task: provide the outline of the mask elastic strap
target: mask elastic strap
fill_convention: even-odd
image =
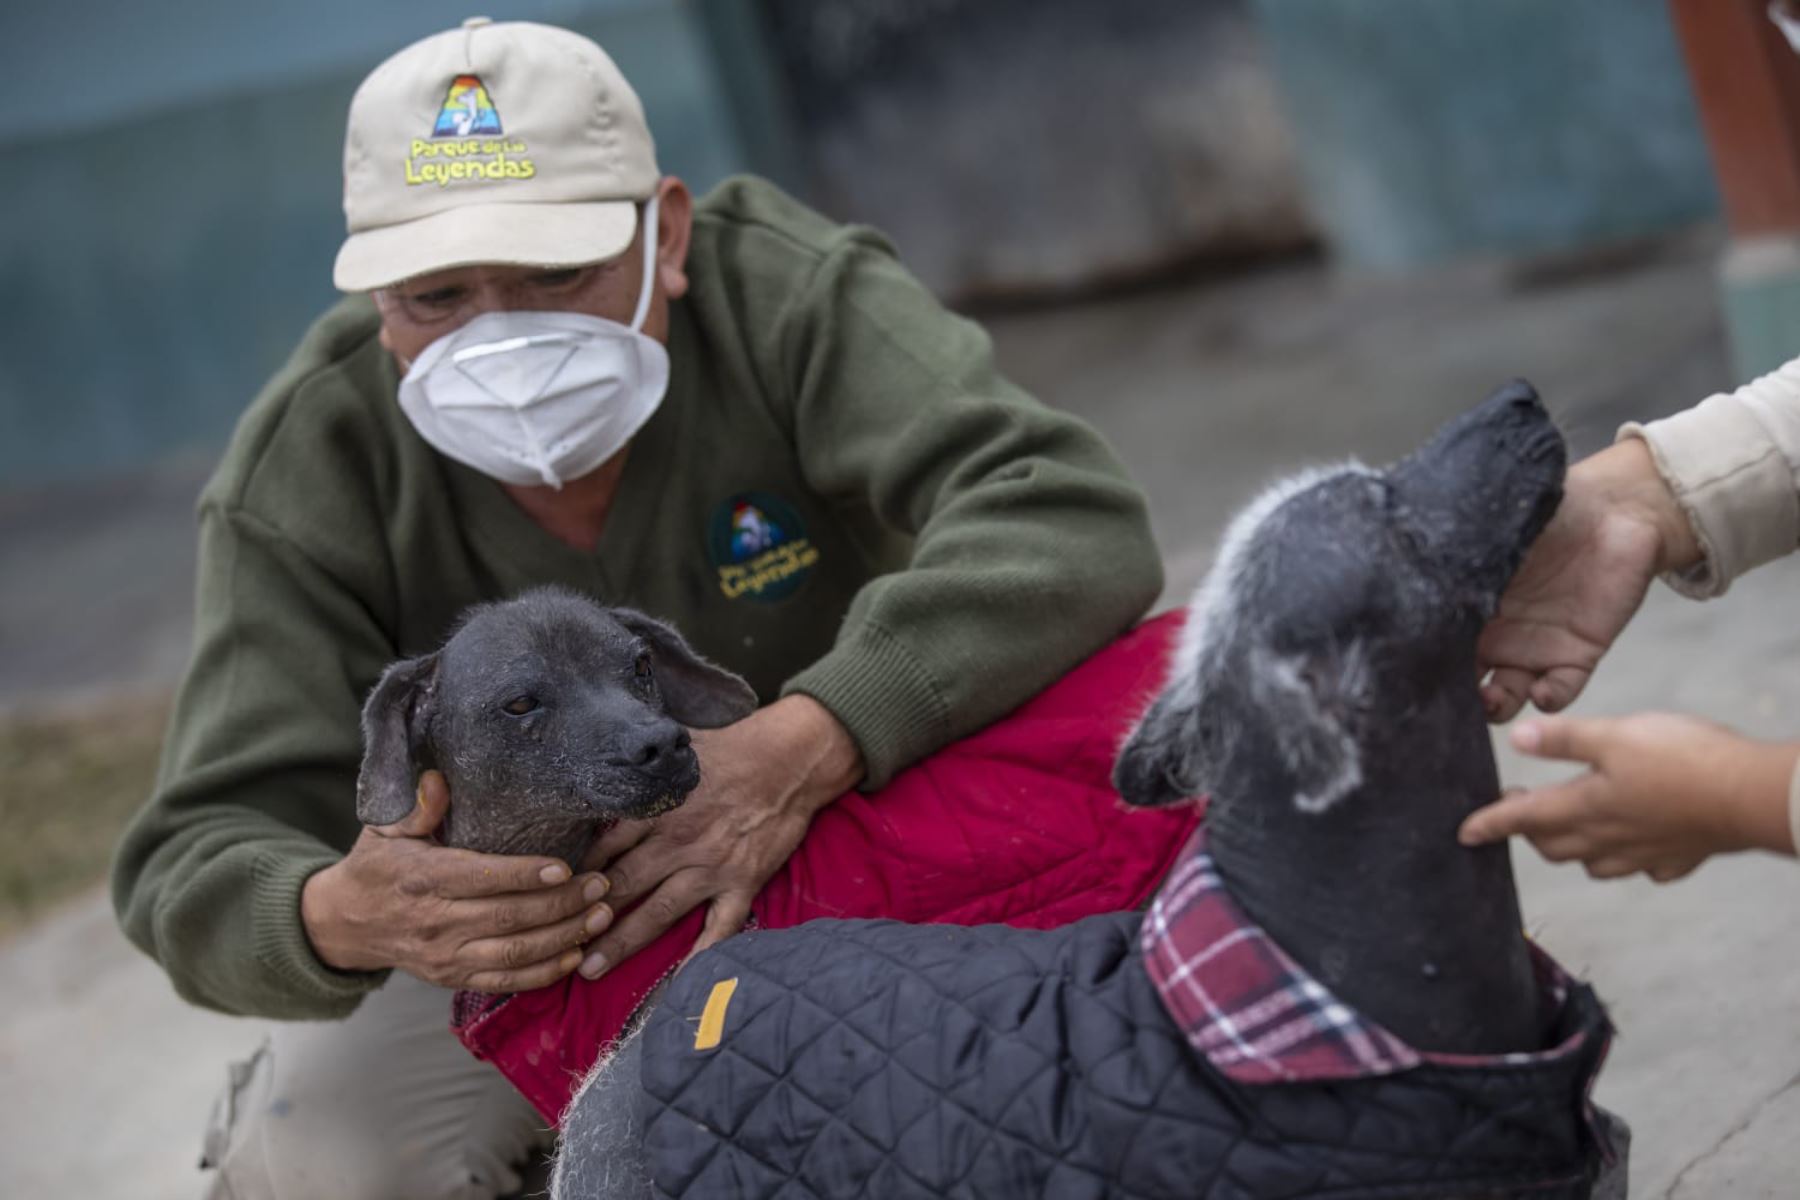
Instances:
[[[647,314],[653,288],[655,257],[657,245],[659,195],[653,195],[646,204],[643,215],[644,239],[645,246],[643,275],[639,298],[630,327],[634,332],[639,331]]]

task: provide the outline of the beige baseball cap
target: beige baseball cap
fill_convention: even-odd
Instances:
[[[567,30],[526,22],[495,23],[477,16],[454,29],[409,45],[376,68],[357,90],[350,105],[344,156],[344,206],[349,234],[336,259],[333,281],[341,291],[369,291],[427,272],[476,263],[569,267],[615,257],[631,244],[637,225],[636,204],[652,195],[661,176],[640,101],[613,61],[593,41]]]

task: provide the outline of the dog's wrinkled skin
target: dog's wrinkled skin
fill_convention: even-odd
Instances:
[[[364,756],[357,792],[357,816],[367,824],[391,824],[412,811],[418,771],[434,766],[446,775],[452,803],[439,835],[446,845],[485,852],[555,855],[575,865],[603,822],[650,816],[678,805],[698,783],[700,770],[686,729],[725,726],[753,712],[757,700],[746,682],[697,656],[675,630],[628,609],[607,609],[572,592],[546,587],[470,610],[441,650],[391,665],[364,704]]]
[[[1567,457],[1561,437],[1530,387],[1517,381],[1445,428],[1421,450],[1384,472],[1353,465],[1306,474],[1273,489],[1236,519],[1198,596],[1167,686],[1126,741],[1114,777],[1127,802],[1151,806],[1209,794],[1209,847],[1237,902],[1297,960],[1346,1001],[1421,1049],[1465,1054],[1537,1049],[1541,1021],[1506,848],[1460,848],[1454,833],[1465,815],[1500,792],[1477,681],[1475,639],[1519,562],[1558,504]]]

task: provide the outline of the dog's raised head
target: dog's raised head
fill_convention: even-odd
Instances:
[[[1365,782],[1369,756],[1403,743],[1407,725],[1434,704],[1479,705],[1473,653],[1477,635],[1523,555],[1558,505],[1567,457],[1562,439],[1531,386],[1517,380],[1439,431],[1422,449],[1384,471],[1354,464],[1312,471],[1278,484],[1245,509],[1228,529],[1212,569],[1197,591],[1167,685],[1129,736],[1115,767],[1115,783],[1128,803],[1153,806],[1211,793],[1218,803],[1239,795],[1287,797],[1300,813],[1326,813]]]
[[[451,790],[447,842],[479,849],[513,844],[516,830],[652,815],[677,805],[698,783],[698,766],[687,729],[726,726],[755,710],[756,697],[744,680],[702,659],[673,629],[636,611],[603,607],[568,590],[542,588],[469,610],[441,650],[390,665],[366,701],[363,712],[364,756],[357,790],[358,816],[366,824],[396,823],[412,811],[417,773],[428,766],[443,770]]]

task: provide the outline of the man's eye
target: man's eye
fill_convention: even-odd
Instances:
[[[530,695],[522,695],[513,699],[503,706],[505,713],[516,716],[523,716],[535,711],[540,707],[538,701]]]
[[[445,309],[454,308],[462,302],[465,296],[465,289],[455,286],[450,286],[413,293],[405,297],[408,303],[428,309]]]

